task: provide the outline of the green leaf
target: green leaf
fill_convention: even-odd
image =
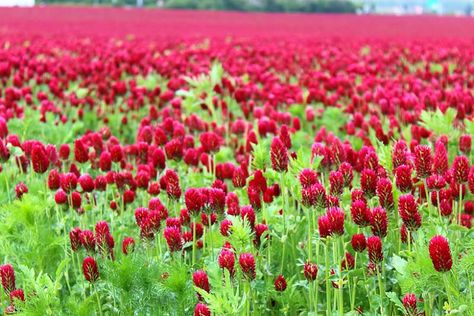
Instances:
[[[390,299],[390,301],[394,303],[397,308],[398,308],[401,313],[404,313],[405,311],[405,309],[402,303],[397,294],[398,293],[392,292],[386,292],[386,296]]]

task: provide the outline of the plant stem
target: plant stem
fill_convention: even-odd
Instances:
[[[338,253],[337,261],[339,265],[339,284],[338,288],[339,304],[339,315],[342,316],[344,315],[344,309],[343,292],[343,288],[342,265],[342,261],[341,259],[344,255],[344,243],[343,236],[341,236],[337,239],[339,239],[341,244],[341,248],[339,251],[339,247],[337,241],[339,240],[336,240],[336,249],[338,249],[337,253]],[[341,255],[340,250],[342,250],[342,254]]]
[[[381,279],[382,270],[381,268],[377,266],[377,276],[379,288],[380,300],[380,307],[381,315],[384,315],[383,304],[383,299],[385,295],[385,291],[382,282],[382,277]],[[384,262],[380,263],[382,265],[383,263]]]
[[[448,301],[450,308],[452,308],[453,307],[451,299],[449,287],[448,272],[444,272],[446,273],[442,273],[443,280],[445,288]]]
[[[312,237],[311,239],[312,233],[312,228],[311,221],[312,223],[310,211],[311,210],[307,209],[306,212],[308,224],[308,261],[311,262],[312,256]]]
[[[193,218],[193,232],[192,249],[192,267],[194,267],[196,258],[195,256],[196,248],[196,219],[194,215]]]
[[[328,240],[326,240],[325,247],[325,269],[326,289],[326,304],[327,316],[332,315],[331,308],[331,293],[332,289],[330,289],[330,277],[329,272],[330,274],[329,265],[329,245]]]
[[[101,316],[103,315],[102,308],[99,295],[98,292],[98,290],[97,292],[94,286],[94,290],[98,305],[99,311],[99,315]]]

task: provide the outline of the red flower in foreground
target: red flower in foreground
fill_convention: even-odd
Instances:
[[[356,234],[352,236],[351,243],[353,249],[357,252],[363,252],[366,248],[367,244],[365,235],[361,233],[360,234]]]
[[[469,161],[467,157],[463,156],[456,156],[453,162],[453,167],[452,165],[454,180],[455,178],[456,183],[460,184],[464,183],[468,181],[469,169]]]
[[[338,207],[332,207],[327,210],[327,211],[326,215],[329,222],[331,233],[333,235],[338,235],[340,236],[344,234],[344,213],[342,209]]]
[[[432,262],[434,267],[436,271],[441,272],[445,272],[451,270],[452,264],[453,264],[452,260],[451,251],[447,239],[440,235],[438,235],[433,237],[430,241],[429,246],[429,251]]]
[[[271,147],[270,155],[271,157],[272,167],[275,171],[280,172],[287,171],[288,167],[288,152],[286,147],[280,139],[281,138],[275,137],[272,142]]]
[[[208,292],[210,291],[210,287],[208,277],[205,271],[203,270],[199,270],[193,273],[193,282],[195,286],[199,288],[204,290],[204,291]]]
[[[5,264],[1,266],[0,267],[0,273],[2,285],[6,293],[9,293],[15,289],[15,275],[13,267],[9,264]]]
[[[219,255],[218,260],[219,267],[222,269],[227,269],[232,277],[234,273],[235,257],[233,252],[232,251],[227,249],[223,249]]]
[[[41,174],[45,173],[49,166],[49,160],[46,152],[43,145],[39,144],[38,144],[33,147],[31,154],[31,159],[34,171]]]
[[[122,243],[122,252],[126,255],[133,252],[135,248],[135,242],[133,238],[131,237],[125,237]]]
[[[94,258],[90,257],[86,257],[83,262],[82,268],[85,279],[91,283],[94,283],[99,277],[99,272],[97,264]]]
[[[421,216],[417,208],[417,204],[413,195],[409,194],[400,196],[399,201],[398,207],[400,216],[403,222],[410,231],[416,231],[421,225]]]
[[[201,303],[198,303],[195,308],[194,312],[194,316],[210,316],[211,314],[211,313],[208,307],[205,305]]]
[[[28,187],[24,184],[26,183],[21,182],[17,184],[15,188],[15,192],[18,199],[21,199],[24,194],[28,193]]]
[[[370,221],[372,233],[377,236],[381,237],[385,237],[387,234],[387,230],[388,222],[387,213],[385,209],[381,207],[376,207],[372,210],[371,215],[371,217]]]
[[[179,228],[175,226],[170,226],[172,227],[166,227],[163,233],[169,247],[170,252],[173,252],[181,250],[183,245],[183,241],[180,230]]]
[[[23,289],[16,289],[12,291],[11,291],[9,296],[10,298],[10,303],[13,307],[14,306],[15,300],[25,301],[25,298]]]
[[[377,236],[372,236],[367,239],[367,246],[369,258],[370,262],[374,263],[378,263],[382,261],[383,261],[383,252],[381,239]]]
[[[309,281],[313,281],[316,279],[318,271],[318,269],[317,265],[309,262],[306,262],[304,266],[304,274],[305,278]]]
[[[414,156],[415,154],[415,166],[417,177],[423,179],[428,177],[431,173],[432,161],[431,150],[429,146],[425,145],[419,145],[415,147]]]
[[[283,275],[279,275],[276,279],[274,283],[275,290],[279,292],[283,292],[287,287],[287,283]]]
[[[403,307],[404,305],[406,311],[409,316],[414,316],[418,314],[417,311],[417,298],[415,294],[411,293],[407,293],[403,298],[402,303],[403,301]]]
[[[249,253],[242,253],[239,257],[239,263],[242,271],[246,276],[247,278],[251,279],[255,279],[256,275],[256,273],[255,260],[253,254]]]

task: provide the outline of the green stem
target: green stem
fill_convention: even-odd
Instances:
[[[446,273],[442,273],[443,280],[445,288],[448,301],[450,307],[451,309],[453,307],[452,303],[451,298],[449,287],[448,272],[444,272]]]
[[[385,295],[385,291],[383,285],[381,276],[382,274],[382,270],[377,265],[377,276],[379,289],[380,299],[380,307],[381,315],[384,315],[383,304],[383,299]],[[380,263],[382,265],[383,263],[384,262]]]
[[[329,245],[328,240],[326,240],[325,247],[325,269],[326,289],[326,304],[327,316],[332,315],[331,306],[331,293],[332,289],[330,287],[330,278],[329,257]]]
[[[194,215],[193,224],[193,232],[192,249],[192,267],[194,267],[196,258],[195,254],[196,252],[196,219]]]
[[[102,308],[99,295],[98,292],[98,290],[97,292],[94,286],[94,290],[97,301],[98,306],[99,310],[99,315],[101,316],[103,315]]]
[[[342,263],[342,259],[341,259],[344,255],[344,243],[343,236],[341,236],[337,239],[339,239],[341,243],[341,248],[339,251],[339,246],[336,239],[336,247],[338,255],[337,260],[339,267],[339,284],[338,288],[339,304],[339,315],[342,316],[344,315],[344,307],[343,294],[343,290]],[[342,254],[341,255],[340,250],[342,250]]]
[[[308,261],[311,262],[312,256],[312,228],[311,221],[312,223],[311,216],[309,208],[308,210],[307,208],[306,212],[308,224]]]

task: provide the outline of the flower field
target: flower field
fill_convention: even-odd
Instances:
[[[468,18],[301,15],[49,7],[29,9],[0,9],[0,310],[7,314],[30,315],[340,315],[474,315],[474,169],[472,143],[474,132],[474,20]]]

